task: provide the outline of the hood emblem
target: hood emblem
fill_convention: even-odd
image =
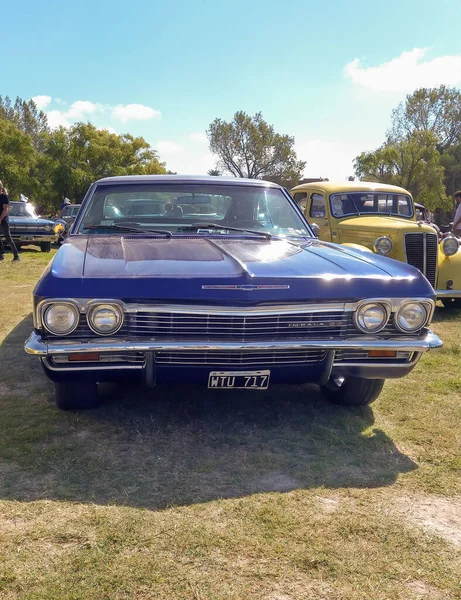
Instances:
[[[245,284],[240,285],[202,285],[202,290],[229,290],[244,291],[267,290],[273,290],[290,289],[290,285],[261,285]]]

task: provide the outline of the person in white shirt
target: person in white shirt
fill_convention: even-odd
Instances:
[[[455,215],[453,224],[452,231],[456,236],[461,237],[461,189],[453,194],[454,199],[457,204],[457,207]]]

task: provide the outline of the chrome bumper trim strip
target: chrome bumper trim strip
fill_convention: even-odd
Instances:
[[[25,351],[29,354],[40,356],[48,356],[91,352],[95,353],[132,351],[137,352],[148,352],[166,350],[234,350],[239,351],[283,349],[314,349],[333,350],[350,349],[373,350],[388,350],[418,352],[423,352],[442,346],[442,342],[437,335],[425,328],[419,338],[398,337],[387,340],[372,336],[364,336],[333,340],[294,340],[251,342],[214,342],[170,340],[148,339],[130,341],[118,338],[100,338],[88,340],[43,340],[40,336],[33,332],[25,344]]]

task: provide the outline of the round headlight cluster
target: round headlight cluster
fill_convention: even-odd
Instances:
[[[63,303],[55,303],[57,304],[52,304],[46,308],[43,317],[43,323],[46,329],[51,333],[55,335],[66,335],[74,331],[78,324],[79,318],[79,313],[77,309],[73,304]]]
[[[457,238],[453,236],[448,236],[442,240],[441,245],[441,250],[447,257],[452,256],[458,252],[459,246],[459,242]]]
[[[395,315],[395,324],[399,330],[406,333],[418,331],[423,328],[427,321],[428,315],[426,308],[423,304],[415,302],[411,302],[405,304],[400,307]]]
[[[109,335],[118,331],[121,327],[123,323],[123,313],[120,307],[115,304],[99,304],[92,307],[88,312],[87,319],[89,327],[96,333],[100,335]]]
[[[391,239],[387,236],[382,236],[377,238],[374,244],[375,251],[379,254],[384,255],[389,255],[393,248],[393,243]]]
[[[383,304],[379,303],[368,303],[360,306],[357,310],[355,318],[357,327],[362,331],[366,333],[376,333],[382,330],[387,324],[389,317],[389,312]]]
[[[50,225],[45,225],[44,230],[48,232],[50,232],[52,230],[52,226]]]

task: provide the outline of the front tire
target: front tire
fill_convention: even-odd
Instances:
[[[51,251],[51,242],[44,242],[40,244],[41,253],[42,252],[46,252],[46,253]]]
[[[84,410],[94,408],[98,405],[97,383],[93,382],[81,382],[73,381],[71,382],[55,382],[55,402],[58,409],[67,411],[72,410]]]
[[[461,298],[442,298],[441,301],[444,307],[450,309],[461,309]]]
[[[349,376],[344,378],[331,378],[326,385],[320,387],[325,398],[332,403],[345,406],[351,406],[355,407],[368,405],[377,399],[383,388],[385,379],[367,379]]]

